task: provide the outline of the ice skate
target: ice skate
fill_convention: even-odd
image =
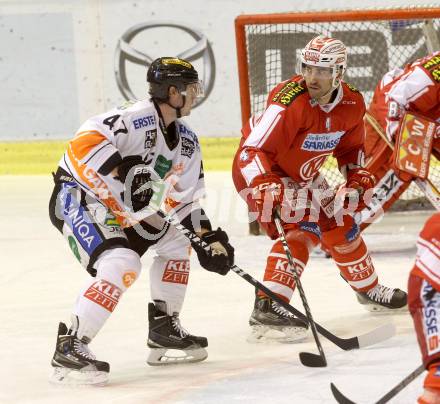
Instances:
[[[253,343],[268,340],[286,343],[290,343],[299,341],[305,339],[307,335],[308,325],[303,321],[295,317],[272,299],[265,297],[256,296],[254,308],[248,323],[251,327],[251,334],[247,341]]]
[[[378,284],[375,287],[366,292],[357,292],[357,298],[360,304],[364,305],[365,309],[372,312],[393,313],[407,311],[407,293],[397,288],[391,288]]]
[[[95,356],[89,349],[86,341],[78,339],[75,335],[70,335],[67,328],[64,323],[60,323],[59,326],[55,353],[52,359],[51,364],[54,369],[49,381],[52,383],[74,385],[105,385],[108,381],[108,376],[110,368],[108,363],[96,360]]]
[[[155,301],[155,303],[150,303],[148,307],[149,311],[149,332],[147,345],[151,350],[147,362],[149,365],[154,366],[187,363],[203,361],[207,358],[208,354],[205,349],[208,345],[207,338],[198,336],[191,335],[182,327],[177,312],[171,316],[166,314],[166,303],[161,301]]]

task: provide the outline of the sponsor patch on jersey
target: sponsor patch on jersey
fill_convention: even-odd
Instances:
[[[437,55],[427,60],[423,65],[424,68],[430,73],[432,77],[435,81],[440,82],[440,56]]]
[[[110,282],[100,279],[95,282],[88,288],[84,294],[86,298],[101,306],[109,312],[113,312],[115,308],[123,291],[118,287]]]
[[[181,141],[181,155],[186,157],[191,158],[195,151],[195,149],[196,147],[194,142],[189,138],[185,136],[182,136]]]
[[[328,156],[328,154],[324,154],[326,155],[322,155],[316,156],[310,159],[303,164],[300,169],[300,174],[302,179],[307,181],[308,180],[312,179],[318,172],[321,167],[325,162]]]
[[[126,271],[122,276],[122,281],[125,287],[127,288],[131,286],[135,281],[137,276],[135,271]]]
[[[286,106],[290,105],[298,96],[307,91],[305,87],[302,86],[298,83],[293,81],[289,82],[282,87],[280,91],[276,93],[272,99],[272,102],[276,102]]]
[[[349,89],[353,92],[359,93],[359,90],[354,86],[349,83],[345,82],[345,83]]]
[[[156,119],[154,115],[150,115],[142,117],[133,120],[132,122],[135,130],[151,126],[155,126],[156,124]]]
[[[334,150],[340,141],[341,137],[344,135],[345,131],[338,131],[336,132],[331,132],[323,134],[321,133],[316,134],[312,133],[309,133],[304,140],[301,146],[301,150],[312,151],[330,151]]]
[[[440,352],[440,332],[439,328],[440,320],[440,293],[433,293],[433,287],[427,281],[423,281],[422,288],[423,312],[423,321],[424,333],[426,340],[428,355],[434,354]]]
[[[200,150],[200,147],[197,135],[183,124],[179,124],[178,127],[179,132],[182,137],[185,137],[189,139],[193,142],[194,142],[195,146],[198,151]]]
[[[188,281],[190,268],[190,260],[169,260],[166,265],[166,267],[162,279],[163,282],[167,282],[187,285]]]
[[[104,226],[111,228],[117,228],[119,229],[121,227],[115,215],[112,213],[108,211],[106,214],[106,216],[104,222]]]
[[[168,173],[172,166],[172,161],[167,159],[167,158],[160,154],[157,158],[154,168],[154,169],[159,176],[163,179],[167,173]]]
[[[145,133],[144,148],[145,150],[150,149],[155,146],[157,137],[157,129],[153,129],[151,130],[146,130]]]

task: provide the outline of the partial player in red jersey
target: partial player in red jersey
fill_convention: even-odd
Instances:
[[[417,252],[415,264],[410,275],[408,285],[409,298],[408,303],[415,327],[424,365],[428,371],[424,383],[425,393],[419,398],[418,403],[423,404],[440,403],[440,213],[436,213],[428,219],[417,241]]]
[[[335,198],[335,194],[319,171],[330,154],[337,159],[340,171],[346,177],[346,182],[337,195],[360,196],[361,201],[374,188],[374,178],[363,166],[365,134],[363,120],[365,106],[362,95],[354,88],[342,80],[346,67],[346,48],[340,40],[319,36],[309,42],[302,51],[298,68],[300,74],[280,83],[270,93],[264,113],[258,118],[252,118],[242,131],[243,135],[233,163],[233,178],[236,188],[271,239],[276,240],[268,257],[264,277],[264,285],[288,303],[295,288],[293,277],[273,220],[273,209],[280,209],[283,225],[298,273],[302,272],[308,262],[310,251],[321,242],[326,246],[344,278],[357,294],[359,301],[371,310],[395,310],[406,306],[406,293],[398,289],[389,288],[378,283],[378,278],[366,246],[360,234],[360,230],[350,214],[342,214],[350,211],[344,203],[335,210],[337,200],[344,202],[344,198]],[[304,337],[308,325],[298,319],[294,318],[275,302],[258,291],[250,321],[255,336],[259,338],[274,329],[283,332],[284,340],[289,342]]]
[[[378,202],[372,212],[365,210],[361,216],[365,219],[375,214],[378,209],[388,210],[392,205],[409,186],[412,181],[418,177],[424,178],[428,173],[426,169],[421,175],[418,164],[425,153],[425,163],[429,165],[429,159],[431,152],[438,160],[440,156],[440,140],[438,136],[435,122],[440,120],[440,52],[436,52],[413,62],[403,69],[397,68],[385,74],[375,90],[373,98],[366,115],[366,168],[375,175],[378,182],[376,187],[382,190],[373,197]],[[394,150],[388,146],[387,142],[394,145]],[[372,221],[368,221],[361,226],[365,227]]]

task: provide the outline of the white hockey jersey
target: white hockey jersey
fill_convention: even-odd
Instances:
[[[116,177],[114,172],[107,173],[109,167],[114,167],[116,162],[127,156],[139,155],[163,180],[172,182],[167,198],[168,207],[183,206],[178,216],[182,218],[189,214],[199,199],[204,196],[204,181],[201,152],[197,136],[182,120],[174,121],[179,138],[177,146],[170,149],[164,136],[164,127],[153,103],[147,99],[135,102],[131,102],[89,119],[81,126],[75,136],[69,143],[66,151],[58,164],[70,174],[87,193],[100,200],[114,213],[121,226],[128,227],[140,219],[130,214],[121,197],[125,187]]]

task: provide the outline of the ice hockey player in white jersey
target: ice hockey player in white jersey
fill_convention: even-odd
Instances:
[[[190,243],[172,226],[159,217],[154,210],[163,207],[180,220],[182,224],[196,233],[212,248],[208,253],[196,244],[192,246],[196,251],[201,267],[225,276],[234,260],[234,250],[229,243],[227,234],[222,229],[212,230],[211,223],[198,202],[204,191],[204,179],[200,147],[197,136],[180,118],[189,115],[194,102],[203,92],[197,72],[189,62],[178,58],[164,57],[154,61],[147,71],[150,99],[130,103],[89,119],[80,128],[68,145],[54,177],[55,185],[49,206],[50,218],[55,227],[63,234],[75,256],[90,274],[74,305],[69,329],[63,322],[59,324],[55,353],[51,363],[54,371],[50,380],[55,383],[78,384],[105,384],[108,380],[109,364],[96,359],[88,346],[114,310],[123,294],[139,276],[141,269],[140,257],[151,247],[156,253],[150,275],[152,303],[148,307],[149,328],[148,343],[150,353],[147,363],[155,365],[201,361],[207,357],[207,338],[191,335],[181,326],[179,318],[186,290],[190,268]],[[181,351],[178,357],[168,354],[173,350]]]

